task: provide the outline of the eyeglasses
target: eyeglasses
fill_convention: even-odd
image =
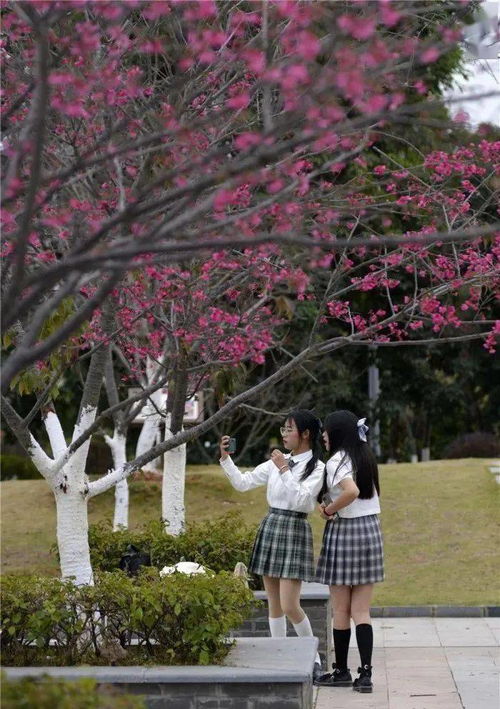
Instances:
[[[280,427],[280,433],[283,435],[295,432],[295,429],[290,427]]]

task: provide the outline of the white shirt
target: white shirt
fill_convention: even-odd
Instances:
[[[219,461],[226,475],[235,489],[242,492],[267,484],[267,501],[270,507],[309,513],[314,510],[316,503],[316,498],[322,486],[324,470],[324,462],[318,460],[312,473],[304,481],[300,480],[307,463],[312,457],[312,450],[293,456],[284,456],[295,463],[292,470],[286,471],[281,474],[271,459],[257,466],[253,471],[241,473],[230,457]]]
[[[326,466],[328,491],[333,502],[342,494],[342,489],[339,484],[345,478],[353,478],[353,470],[352,461],[347,455],[342,463],[344,456],[344,451],[338,451],[328,460]],[[350,504],[338,511],[339,516],[345,518],[352,518],[376,514],[381,512],[378,494],[374,488],[374,494],[372,498],[368,499],[361,499],[357,498]]]

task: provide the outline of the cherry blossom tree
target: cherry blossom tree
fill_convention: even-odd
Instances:
[[[485,140],[422,156],[418,163],[406,164],[380,151],[378,140],[395,126],[434,125],[438,103],[430,94],[424,102],[415,99],[427,90],[425,69],[453,48],[459,32],[453,23],[467,3],[444,3],[452,22],[424,32],[434,5],[415,2],[308,3],[289,0],[244,6],[231,2],[53,2],[41,0],[4,4],[5,108],[3,235],[4,275],[4,392],[35,372],[45,381],[37,405],[24,420],[4,396],[4,418],[55,493],[61,573],[85,584],[92,581],[87,535],[87,502],[159,455],[178,449],[304,365],[348,346],[414,346],[430,340],[479,339],[492,351],[500,328],[487,314],[498,283],[498,142]],[[196,378],[285,348],[278,310],[281,301],[296,318],[303,304],[311,306],[303,343],[261,381],[227,400],[207,419],[186,431],[181,426],[185,397]],[[131,416],[161,386],[165,368],[172,390],[168,439],[127,462],[121,457],[110,472],[90,482],[84,472],[90,438],[110,417]],[[88,367],[80,410],[68,444],[50,398],[59,363],[68,363],[86,339]],[[111,359],[120,349],[143,377],[148,357],[161,366],[136,396],[122,399],[112,391]],[[196,291],[177,284],[216,260],[196,307],[183,307]],[[51,448],[49,457],[28,427],[41,410]],[[248,336],[244,314],[263,315],[257,338]],[[141,319],[146,321],[147,348],[129,336]],[[99,410],[100,388],[106,371],[111,407]],[[267,287],[253,277],[237,295],[239,277],[254,273],[258,263]],[[152,292],[145,290],[146,278],[155,283]],[[213,305],[219,283],[221,305]],[[162,298],[172,305],[162,313]]]
[[[318,217],[318,201],[333,218],[326,224],[331,237],[351,215],[348,193],[336,178],[344,165],[370,146],[372,132],[382,118],[408,125],[422,110],[401,90],[417,65],[424,68],[449,50],[459,33],[453,26],[438,27],[439,37],[427,37],[424,30],[435,10],[418,2],[338,3],[261,2],[244,9],[234,2],[105,2],[29,0],[4,4],[4,191],[4,282],[2,327],[15,335],[3,369],[3,392],[16,374],[51,352],[91,316],[128,270],[152,260],[169,264],[199,250],[274,242],[315,245],[312,224]],[[46,316],[70,296],[75,310],[49,337],[39,338]],[[80,297],[87,285],[98,282],[91,298]],[[444,3],[456,16],[466,4]],[[415,79],[411,91],[425,91],[425,81]]]

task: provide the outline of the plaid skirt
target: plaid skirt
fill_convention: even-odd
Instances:
[[[384,567],[383,544],[378,514],[351,518],[338,518],[333,521],[329,521],[325,526],[321,550],[316,572],[316,581],[323,584],[332,585],[358,585],[379,582],[384,580]]]
[[[269,512],[260,524],[254,544],[248,569],[255,574],[281,578],[299,579],[305,581],[310,581],[314,578],[312,532],[305,513],[275,508],[270,508]]]

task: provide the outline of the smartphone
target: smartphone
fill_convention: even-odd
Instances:
[[[322,503],[325,507],[329,505],[332,501],[332,499],[329,493],[327,492],[323,495],[322,499]]]
[[[236,450],[236,438],[230,438],[229,441],[228,445],[226,449],[229,454],[234,454]]]

